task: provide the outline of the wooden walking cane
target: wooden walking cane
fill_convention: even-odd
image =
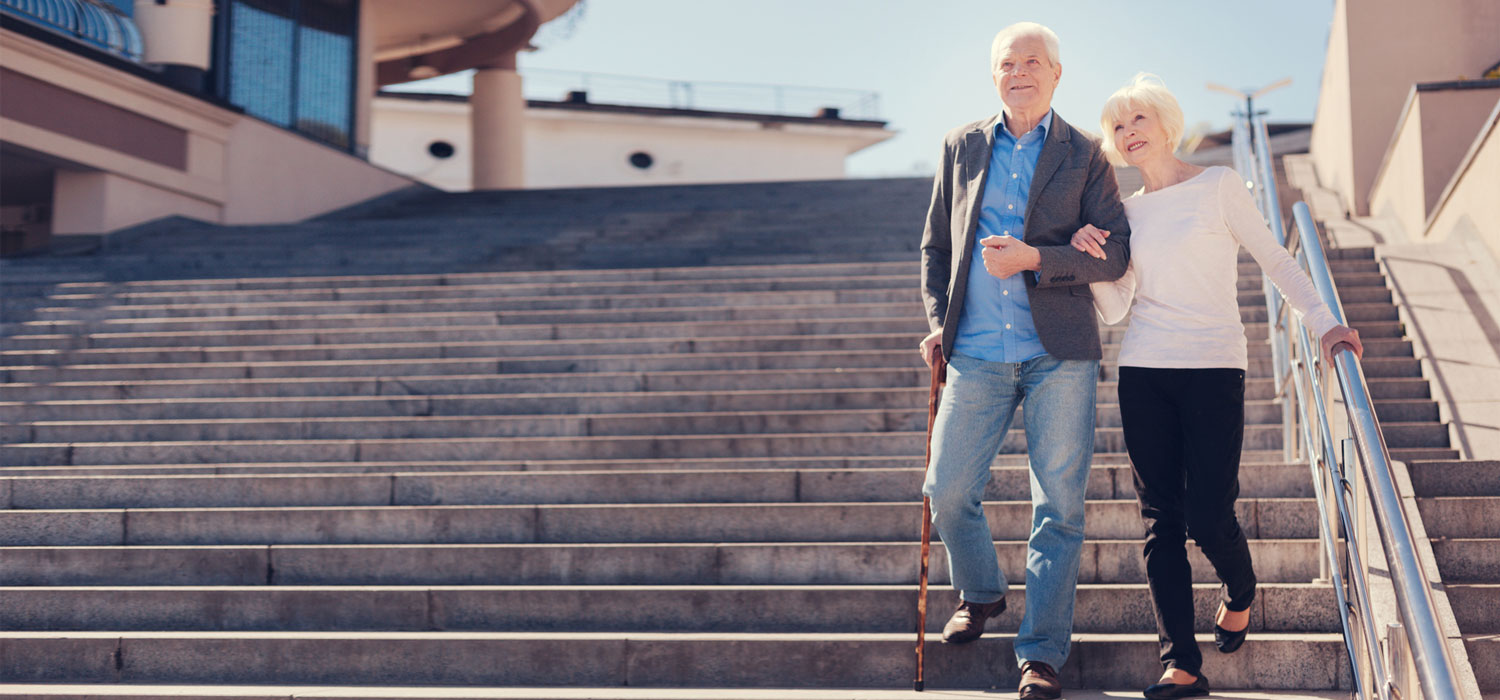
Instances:
[[[921,529],[920,569],[917,605],[917,629],[915,691],[924,691],[925,633],[931,528],[932,519],[930,498],[924,495]],[[931,363],[931,376],[924,470],[924,480],[931,466],[932,451],[931,446],[932,434],[938,407],[940,389],[944,386],[946,377],[946,363],[940,348],[936,348]]]

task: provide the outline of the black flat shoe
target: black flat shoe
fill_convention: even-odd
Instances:
[[[1228,631],[1216,624],[1214,630],[1215,644],[1219,652],[1227,654],[1231,653],[1239,649],[1246,639],[1248,631],[1248,625],[1242,630],[1235,632]]]
[[[1176,698],[1185,698],[1206,696],[1210,694],[1209,684],[1205,676],[1200,671],[1195,682],[1187,684],[1157,683],[1144,690],[1144,697],[1150,700],[1168,700]]]

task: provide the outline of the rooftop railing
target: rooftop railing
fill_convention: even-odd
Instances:
[[[824,116],[830,108],[838,111],[833,114],[845,119],[880,120],[879,96],[877,92],[848,89],[748,83],[667,80],[621,75],[540,69],[522,69],[524,92],[529,99],[564,101],[573,93],[585,93],[587,101],[605,104],[799,116]]]

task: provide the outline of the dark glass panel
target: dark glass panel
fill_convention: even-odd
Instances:
[[[350,98],[354,88],[353,70],[355,22],[354,5],[350,0],[302,0],[297,85],[297,130],[344,148],[349,146],[352,119]]]
[[[283,126],[292,126],[292,81],[295,23],[292,19],[293,0],[235,0],[232,4],[229,68],[229,101],[244,108],[248,113]]]

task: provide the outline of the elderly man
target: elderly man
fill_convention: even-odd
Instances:
[[[1018,406],[1023,404],[1030,467],[1033,516],[1026,563],[1026,609],[1013,647],[1021,670],[1020,698],[1057,698],[1062,691],[1056,675],[1069,653],[1077,574],[1084,533],[1085,490],[1094,443],[1096,385],[1102,352],[1088,283],[1118,279],[1127,269],[1129,228],[1112,171],[1095,140],[1071,127],[1051,110],[1051,99],[1062,74],[1057,36],[1042,24],[1020,23],[1001,30],[992,43],[991,73],[1004,105],[1002,113],[948,132],[922,242],[922,294],[931,331],[919,348],[929,364],[940,351],[948,362],[948,381],[932,435],[932,464],[922,491],[932,499],[934,523],[946,549],[953,585],[960,593],[960,605],[944,629],[944,641],[961,644],[981,637],[987,620],[1004,612],[1007,587],[981,504],[991,467]],[[1070,236],[1086,223],[1111,232],[1102,261],[1069,247]]]

